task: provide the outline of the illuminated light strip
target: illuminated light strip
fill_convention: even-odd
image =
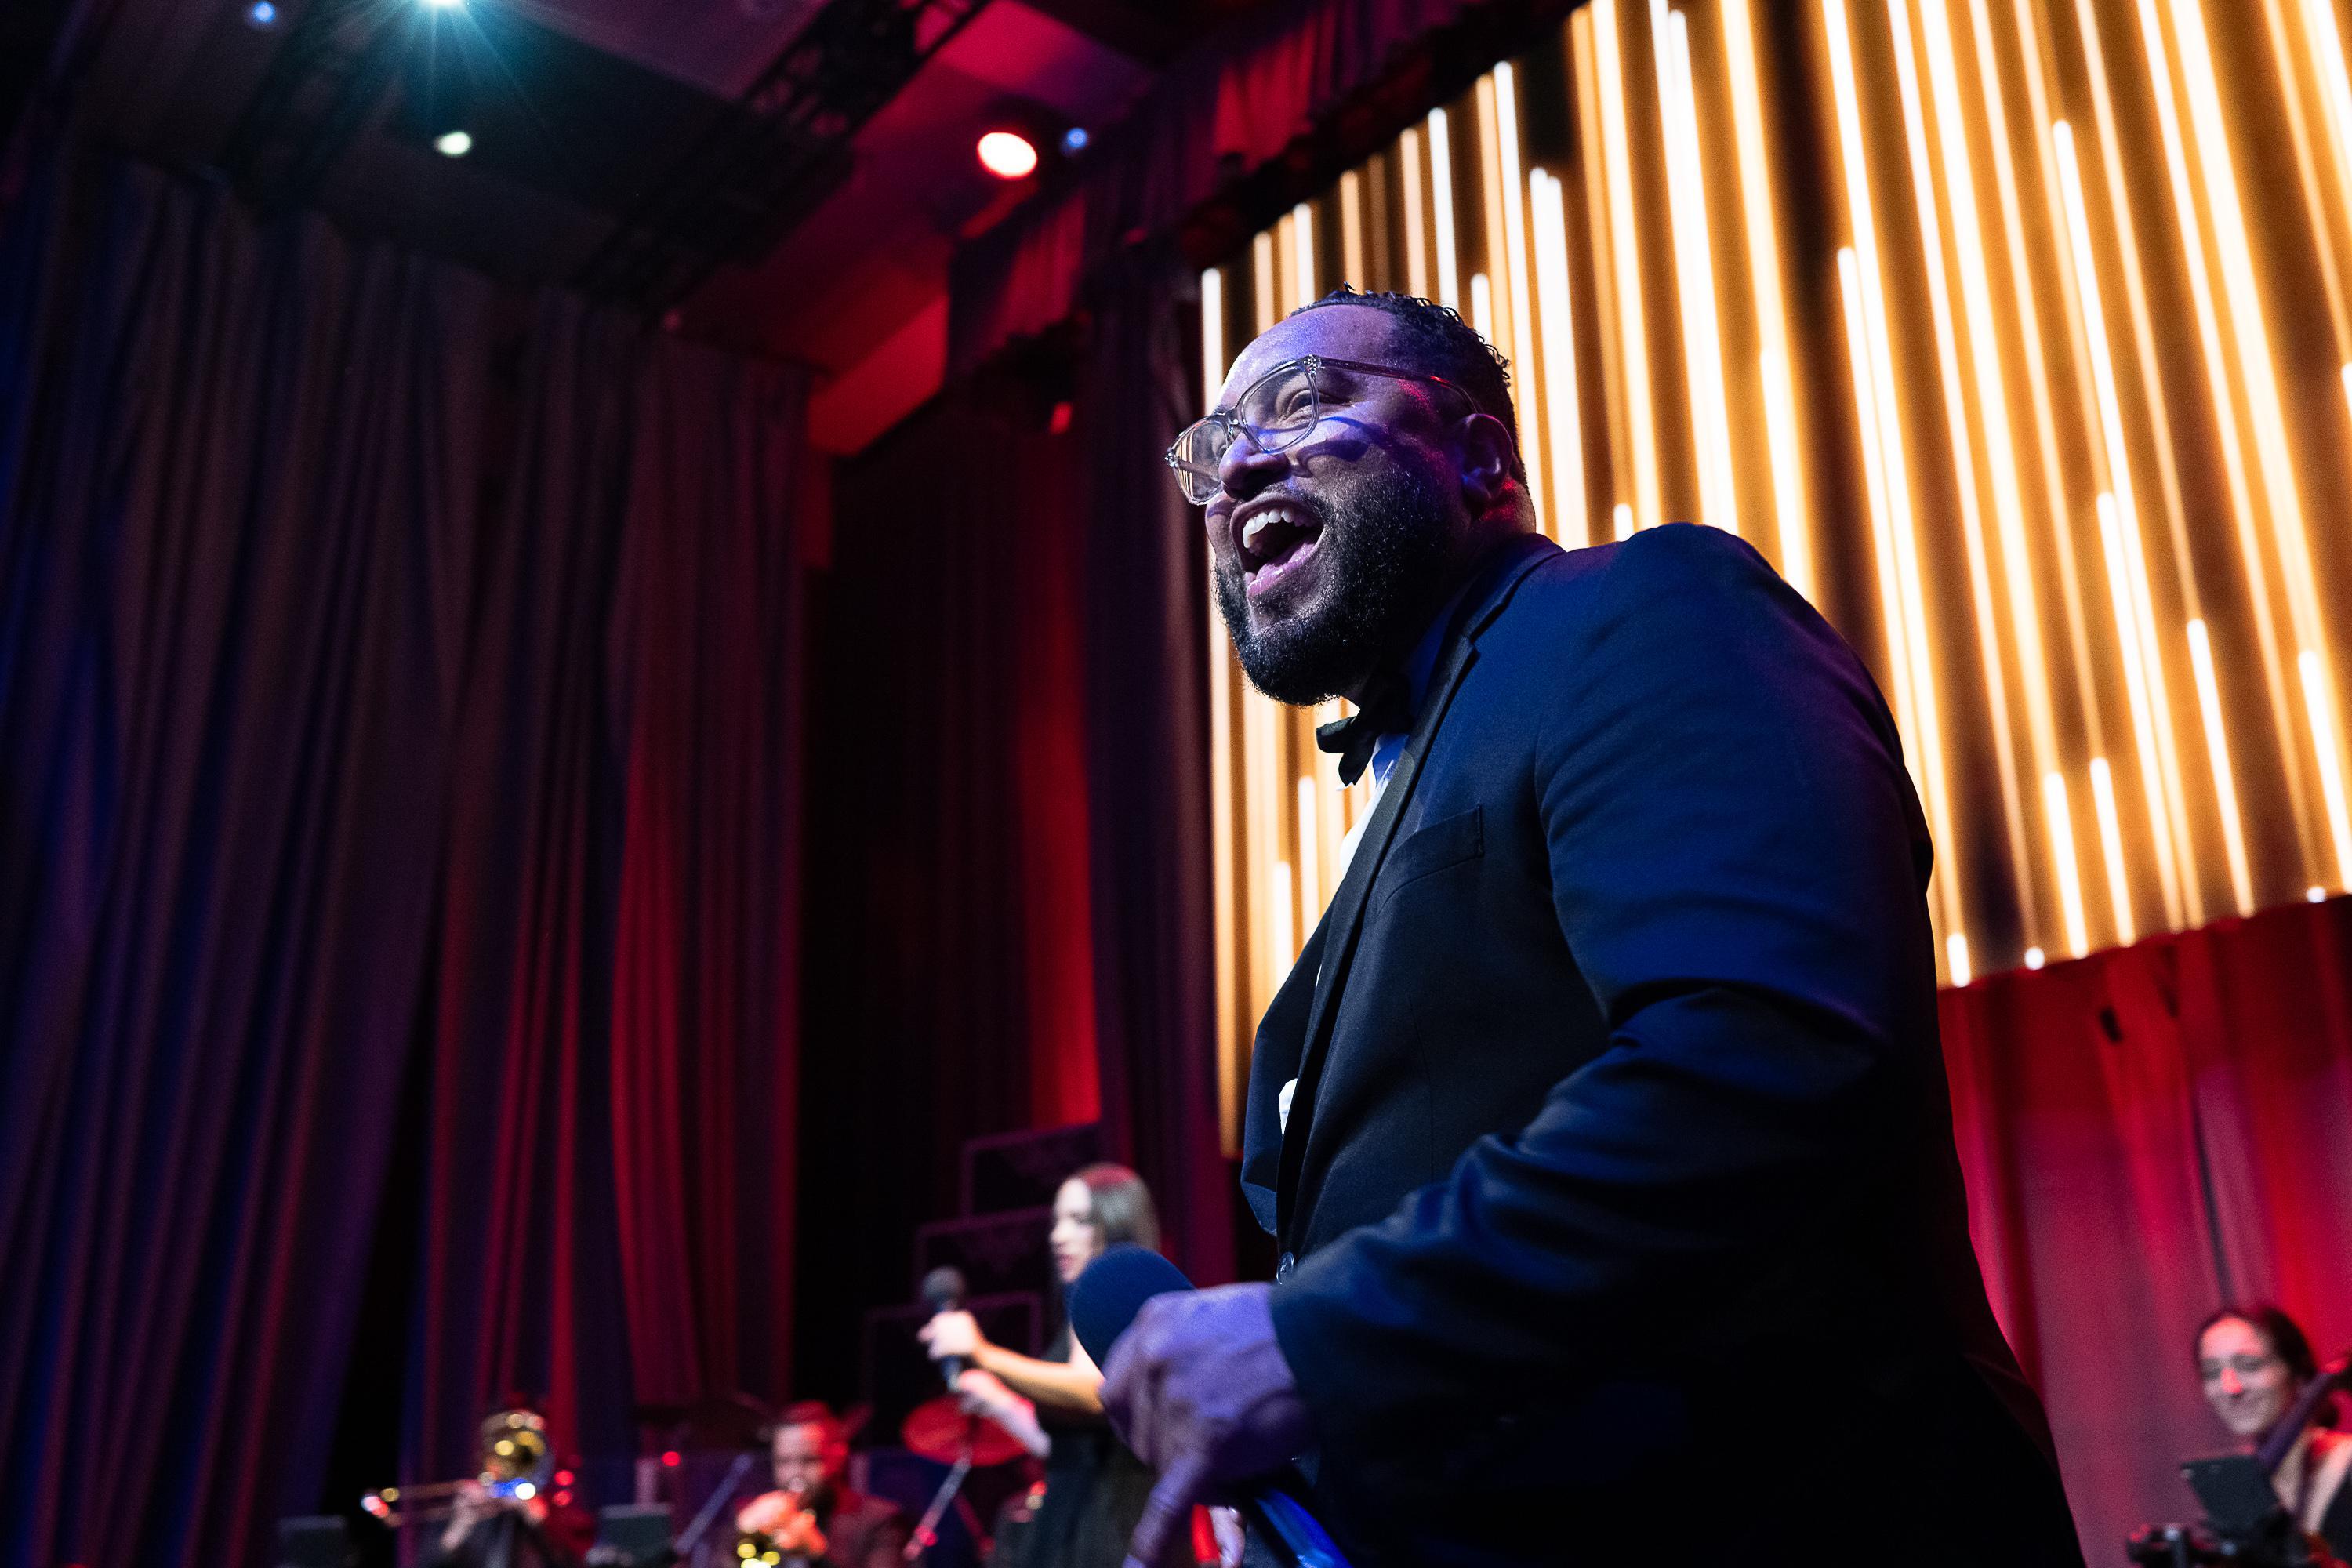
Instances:
[[[1875,225],[1844,0],[1822,0],[1829,43],[1843,165],[1855,261],[1894,557],[1904,612],[1898,624],[1906,641],[1919,760],[1916,773],[1934,837],[1949,865],[1958,859],[1921,578],[1907,462],[1903,450],[1901,407],[1893,365],[1888,312],[1877,257]],[[1963,929],[1963,906],[1958,877],[1937,877],[1947,933]]]
[[[1263,995],[1279,988],[1297,957],[1297,916],[1294,905],[1293,868],[1287,860],[1276,859],[1270,868],[1269,902],[1272,918],[1268,921],[1266,958],[1269,988]]]
[[[2052,132],[2094,383],[2112,489],[2099,495],[2103,540],[2109,545],[2111,574],[2116,548],[2129,551],[2137,542],[2138,523],[2120,409],[2071,126],[2059,120]],[[2140,597],[2129,569],[2135,552],[2122,557],[2126,575],[2114,580],[2126,597],[2126,613],[2117,623],[2119,631],[2133,634],[2124,644],[2127,679],[2144,682],[2156,693],[2152,700],[2134,702],[2135,728],[2168,922],[2172,930],[2183,926],[2182,859],[2173,811],[2178,794],[2178,764],[2159,738],[2170,738],[2168,699],[2152,624],[2142,625],[2136,607]],[[2105,540],[2112,511],[2124,519],[2115,540]]]
[[[2265,19],[2283,89],[2281,96],[2287,116],[2300,186],[2319,254],[2321,274],[2338,358],[2352,356],[2352,321],[2347,321],[2346,302],[2333,227],[2320,183],[2308,122],[2295,77],[2298,54],[2289,38],[2281,0],[2264,0]],[[2315,61],[2315,73],[2322,81],[2323,120],[2326,120],[2326,65]],[[2326,23],[2333,29],[2333,6],[2326,7]],[[2340,49],[2336,55],[2340,70]]]
[[[1202,272],[1200,279],[1202,363],[1203,411],[1216,408],[1224,375],[1224,345],[1225,338],[1223,276],[1222,268],[1211,268]]]
[[[1484,271],[1473,273],[1471,279],[1469,316],[1471,324],[1480,336],[1492,342],[1495,331],[1493,317],[1494,297],[1489,278]]]
[[[1498,290],[1491,305],[1496,331],[1489,337],[1498,351],[1512,358],[1513,383],[1518,382],[1520,369],[1512,342],[1512,317],[1504,220],[1504,195],[1494,76],[1490,73],[1476,79],[1473,92],[1477,131],[1475,141],[1479,174],[1478,194],[1484,258],[1491,286]],[[1525,390],[1514,385],[1515,394]]]
[[[2140,244],[2122,155],[2123,141],[2116,121],[2093,0],[2075,0],[2078,26],[2087,63],[2111,219],[2118,239],[2116,248],[2125,286],[2126,314],[2132,330],[2142,397],[2147,415],[2160,502],[2184,603],[2189,615],[2201,614],[2192,566],[2170,419],[2140,258]],[[2192,924],[2202,921],[2195,910],[2196,877],[2189,869]],[[2185,845],[2185,824],[2180,853],[2184,868],[2194,867]],[[2132,538],[2139,539],[2136,510]]]
[[[1857,261],[1852,247],[1841,247],[1837,256],[1850,365],[1864,463],[1867,503],[1896,720],[1906,763],[1920,755],[1909,666],[1909,644],[1906,636],[1878,416],[1873,391],[1873,376]]]
[[[2025,244],[2025,231],[2005,101],[1987,0],[1969,0],[1972,36],[2007,247],[2011,306],[2015,310],[2031,392],[2046,512],[2058,565],[2075,692],[2091,752],[2104,751],[2103,725],[2090,659],[2088,627],[2075,555],[2072,508],[2059,452],[2053,400],[2045,358],[2036,289]],[[2022,42],[2028,49],[2036,47],[2030,34]],[[2037,127],[2047,121],[2037,116],[2032,122]]]
[[[2043,805],[2055,845],[2063,922],[2071,956],[2080,958],[2089,951],[2086,916],[2065,781],[2063,773],[2053,770],[2043,775]]]
[[[1720,9],[1728,59],[1734,130],[1749,267],[1760,348],[1759,367],[1773,485],[1775,520],[1782,575],[1809,600],[1816,593],[1809,523],[1804,509],[1802,468],[1771,183],[1765,157],[1766,141],[1749,0],[1727,0]]]
[[[2031,776],[2048,776],[2059,757],[2050,682],[2025,523],[2022,488],[1996,331],[1996,318],[1957,68],[1950,21],[1943,0],[1921,0],[1921,18],[1945,176],[1979,416],[1982,425],[1999,538],[2004,586],[2027,711]],[[2062,883],[2074,869],[2062,863],[2061,824],[2045,823],[2053,868]],[[2071,828],[2063,837],[2071,845]]]
[[[1318,781],[1310,774],[1296,779],[1297,817],[1298,827],[1298,890],[1304,923],[1309,929],[1319,917],[1325,898],[1321,862],[1321,836],[1318,827]],[[1326,704],[1334,710],[1331,718],[1338,718],[1337,704]]]
[[[2147,0],[2142,0],[2140,13],[2168,174],[2227,485],[2233,527],[2256,626],[2256,639],[2273,716],[2273,730],[2307,874],[2315,858],[2312,823],[2294,735],[2284,717],[2291,711],[2271,601],[2268,578],[2239,426],[2240,412],[2221,331],[2200,219],[2174,97],[2161,24]],[[2191,578],[2188,605],[2192,619],[2202,618]]]
[[[2253,913],[2253,896],[2218,687],[2205,621],[2192,618],[2186,626],[2192,666],[2217,791],[2236,907],[2241,916]]]
[[[1546,376],[1539,382],[1532,296],[1534,288],[1522,170],[1519,115],[1514,68],[1507,62],[1497,65],[1492,75],[1502,214],[1513,351],[1519,370],[1517,408],[1522,462],[1527,471],[1528,494],[1537,500],[1538,526],[1558,540],[1557,518],[1564,509],[1556,496],[1546,499],[1543,432],[1549,427],[1551,390]]]
[[[1451,142],[1448,115],[1444,109],[1433,110],[1427,120],[1432,179],[1431,204],[1434,218],[1438,302],[1457,310],[1462,306],[1454,218]]]
[[[1293,309],[1302,306],[1318,299],[1318,259],[1314,210],[1308,203],[1299,203],[1292,212]]]
[[[2170,12],[2178,34],[2191,122],[2222,269],[2240,372],[2251,404],[2258,461],[2289,598],[2313,744],[2320,768],[2330,833],[2336,847],[2339,879],[2352,875],[2352,820],[2347,817],[2342,788],[2343,763],[2326,633],[2315,581],[2302,505],[2288,446],[2276,378],[2230,149],[2221,120],[2218,87],[2200,12],[2195,4],[2174,0]]]
[[[1686,386],[1700,484],[1702,522],[1736,534],[1739,531],[1710,239],[1691,68],[1686,19],[1680,11],[1669,12],[1664,0],[1651,0],[1654,47],[1658,79]]]
[[[1343,281],[1362,291],[1370,287],[1366,272],[1360,176],[1353,170],[1342,174],[1338,186],[1341,222]]]
[[[1965,988],[1971,983],[1972,975],[1968,941],[1964,933],[1953,932],[1947,936],[1945,941],[1948,966],[1952,984],[1956,987]]]
[[[2345,52],[2331,0],[2304,0],[2301,7],[2309,46],[2305,53],[2320,86],[2324,119],[2328,130],[2338,181],[2347,205],[2352,205],[2352,78],[2347,78]]]
[[[1580,410],[1563,183],[1538,167],[1528,174],[1548,423],[1555,500],[1554,535],[1572,549],[1591,543]]]
[[[1619,335],[1612,325],[1620,320],[1614,289],[1604,139],[1600,121],[1598,77],[1590,7],[1580,7],[1570,14],[1569,31],[1582,163],[1599,342],[1603,374],[1604,419],[1609,444],[1609,471],[1612,494],[1622,495],[1635,473]],[[1630,515],[1630,505],[1612,509],[1622,510]]]
[[[2119,815],[2109,766],[2105,757],[2094,757],[2090,764],[2095,815],[2099,828],[2117,943],[2127,947],[2137,941],[2137,933],[2123,847]]]
[[[1633,449],[1636,528],[1653,527],[1664,521],[1633,203],[1624,72],[1614,0],[1591,0],[1609,200],[1614,290],[1618,303],[1621,352]]]
[[[1281,319],[1276,295],[1277,268],[1276,264],[1275,236],[1271,230],[1259,232],[1253,241],[1253,273],[1255,327],[1254,335],[1268,330]]]
[[[2176,868],[2170,859],[2168,840],[2162,827],[2166,802],[2157,776],[2160,764],[2155,745],[2152,708],[2161,699],[2151,695],[2149,672],[2144,652],[2145,628],[2138,625],[2130,560],[2118,507],[2112,494],[2103,491],[2097,499],[2097,513],[2108,576],[2112,610],[2123,655],[2123,665],[2145,794],[2168,904],[2168,920],[2175,930],[2182,924]]]
[[[1994,743],[2006,838],[2025,937],[2029,944],[2037,942],[2040,922],[2015,744],[2010,717],[2000,642],[1987,555],[1968,395],[1963,384],[1934,169],[1928,144],[1907,0],[1886,0],[1915,204],[1922,240],[1937,355],[1959,509],[1979,653]]]
[[[1615,505],[1612,511],[1612,523],[1614,538],[1621,541],[1631,537],[1636,531],[1636,523],[1631,504],[1620,502]]]
[[[1423,194],[1421,139],[1416,130],[1408,128],[1400,137],[1400,163],[1405,236],[1407,285],[1411,294],[1418,298],[1429,298],[1430,285]]]
[[[1273,701],[1246,689],[1241,697],[1246,849],[1254,865],[1266,868],[1267,884],[1260,887],[1256,875],[1249,878],[1255,951],[1260,954],[1253,994],[1259,1000],[1271,995],[1297,950],[1289,945],[1292,892],[1288,862],[1284,858],[1280,828],[1281,802],[1277,773],[1279,709]]]
[[[2337,763],[2336,740],[2325,668],[2315,651],[2305,650],[2298,657],[2298,666],[2320,759],[2322,783],[2336,860],[2336,889],[2352,888],[2352,823],[2348,823],[2344,774]]]

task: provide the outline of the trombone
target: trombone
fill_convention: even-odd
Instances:
[[[476,1478],[379,1489],[362,1495],[361,1510],[393,1529],[446,1520],[454,1513],[464,1496],[472,1491],[491,1497],[528,1501],[545,1493],[554,1463],[544,1420],[534,1411],[519,1408],[496,1412],[483,1423],[480,1436],[482,1468]]]

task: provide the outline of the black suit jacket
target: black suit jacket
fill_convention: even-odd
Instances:
[[[1465,598],[1408,742],[1336,898],[1258,1030],[1247,1114],[1244,1186],[1286,1252],[1272,1306],[1279,1340],[1314,1415],[1325,1520],[1360,1563],[2079,1563],[2042,1415],[1992,1321],[1969,1239],[1937,1028],[1927,834],[1885,704],[1853,651],[1748,547],[1723,532],[1677,524],[1572,554],[1531,538],[1499,551]],[[1277,1124],[1276,1093],[1298,1079],[1287,1136]]]

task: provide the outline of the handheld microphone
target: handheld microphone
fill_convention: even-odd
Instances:
[[[1113,1346],[1133,1322],[1146,1301],[1160,1295],[1194,1290],[1195,1287],[1173,1263],[1139,1245],[1121,1244],[1100,1253],[1068,1288],[1067,1309],[1072,1332],[1098,1367],[1108,1364]],[[1237,1506],[1246,1523],[1286,1568],[1348,1568],[1348,1563],[1328,1533],[1298,1500],[1309,1490],[1293,1466],[1245,1485]]]
[[[932,1269],[923,1277],[919,1292],[921,1303],[934,1314],[961,1310],[966,1300],[967,1284],[960,1270],[951,1266],[942,1265]],[[968,1363],[963,1356],[941,1357],[938,1363],[949,1389],[954,1389]]]

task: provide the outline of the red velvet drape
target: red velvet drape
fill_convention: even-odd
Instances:
[[[2352,900],[2284,909],[2048,969],[1994,977],[1943,997],[1942,1020],[1958,1142],[1970,1189],[1972,1231],[1998,1314],[2047,1404],[2087,1558],[2116,1563],[2125,1535],[2137,1524],[2197,1516],[2176,1470],[2180,1460],[2228,1446],[2203,1403],[2191,1365],[2190,1335],[2202,1316],[2225,1299],[2275,1299],[2299,1317],[2325,1355],[2352,1339]]]

